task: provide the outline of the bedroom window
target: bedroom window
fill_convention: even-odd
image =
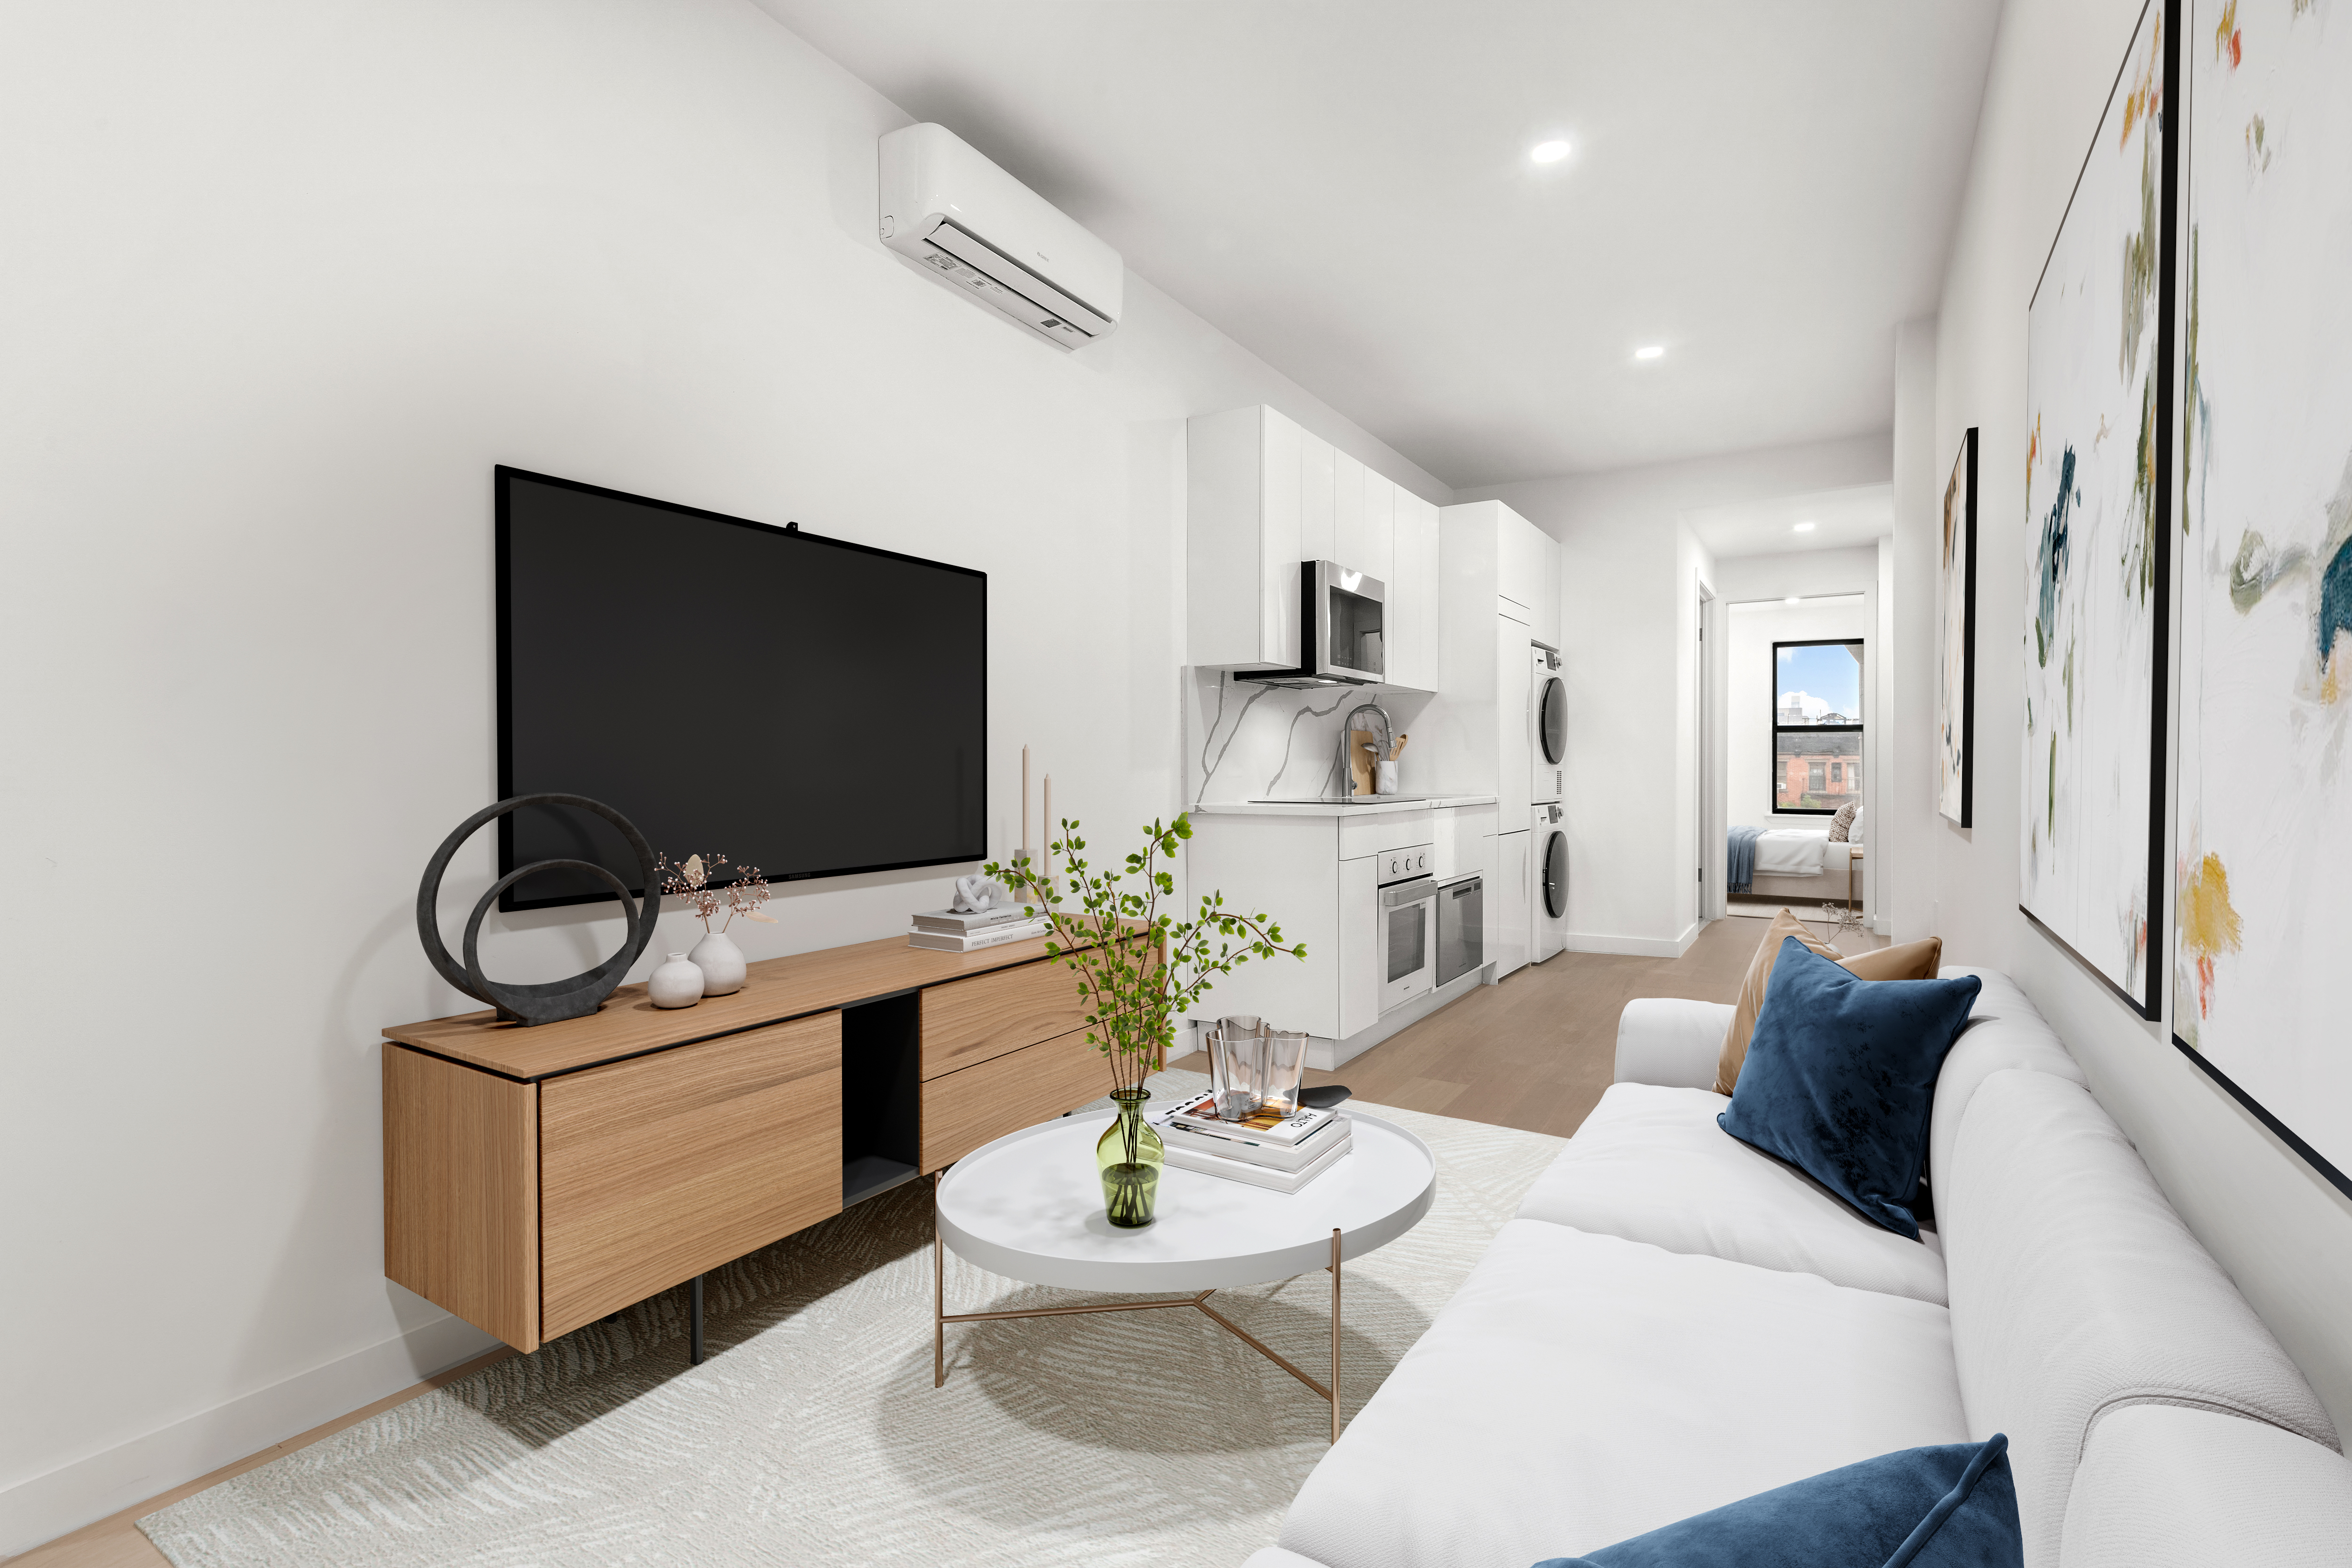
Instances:
[[[1828,816],[1860,795],[1864,735],[1861,694],[1864,643],[1857,639],[1774,643],[1774,812],[1783,814]]]

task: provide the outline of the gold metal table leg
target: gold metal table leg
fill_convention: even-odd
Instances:
[[[944,1311],[944,1247],[937,1218],[937,1193],[940,1172],[934,1183],[934,1314],[935,1389],[944,1385],[944,1327],[950,1323],[1143,1310],[1190,1306],[1195,1308],[1330,1404],[1332,1442],[1337,1442],[1341,1429],[1339,1394],[1341,1344],[1341,1231],[1333,1229],[1331,1244],[1331,1371],[1328,1387],[1206,1303],[1213,1289],[1181,1298],[950,1314]]]

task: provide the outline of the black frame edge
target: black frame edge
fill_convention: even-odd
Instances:
[[[2194,1047],[2189,1044],[2176,1032],[2168,1031],[2170,1042],[2316,1172],[2347,1197],[2352,1197],[2352,1179],[2279,1120]]]

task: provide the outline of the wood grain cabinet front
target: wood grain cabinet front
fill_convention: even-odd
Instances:
[[[541,1339],[551,1339],[840,1212],[842,1197],[841,1018],[832,1011],[552,1079],[540,1087]]]
[[[1106,1059],[1079,1029],[922,1083],[922,1171],[938,1171],[998,1137],[1061,1115],[1107,1094],[1112,1086]]]
[[[1089,1008],[1079,994],[1078,973],[1066,964],[1049,961],[924,990],[922,996],[922,1077],[928,1080],[1082,1028]]]

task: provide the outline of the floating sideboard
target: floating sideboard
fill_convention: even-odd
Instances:
[[[1046,959],[1042,939],[960,955],[912,948],[901,937],[752,963],[742,990],[680,1010],[654,1009],[642,984],[620,987],[595,1016],[530,1027],[499,1023],[487,1011],[387,1028],[383,1056],[385,1275],[523,1352],[830,1216],[849,1204],[949,1164],[984,1142],[1097,1100],[1109,1086],[1102,1057],[1087,1043],[1076,973]]]

